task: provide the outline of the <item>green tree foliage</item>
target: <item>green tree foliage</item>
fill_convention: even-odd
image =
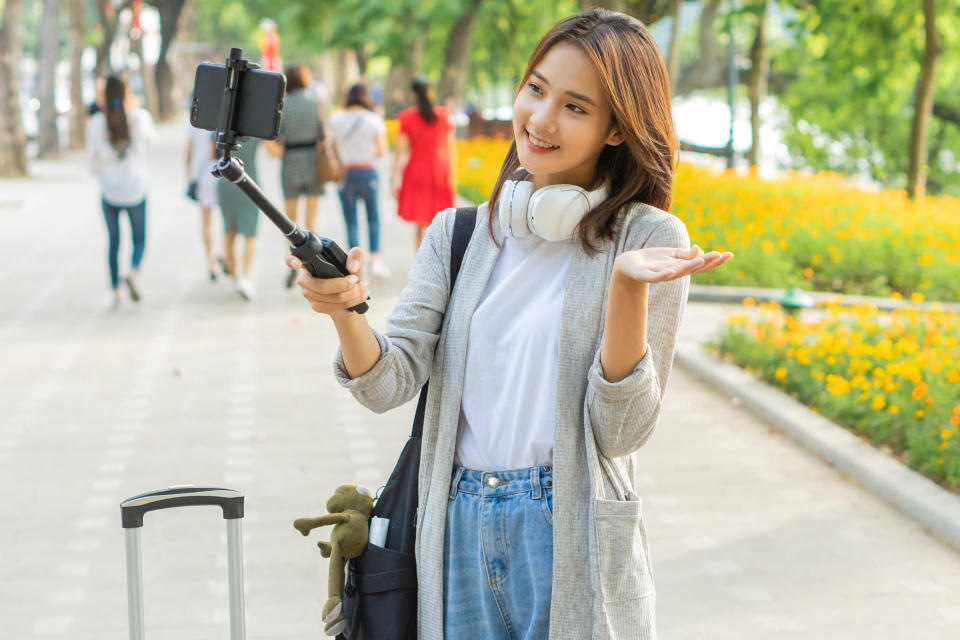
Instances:
[[[867,175],[888,187],[905,187],[915,90],[924,50],[923,3],[907,0],[823,0],[798,3],[795,20],[789,25],[796,42],[775,61],[774,71],[793,75],[780,95],[795,123],[785,131],[785,139],[801,167]],[[928,191],[960,192],[956,154],[960,147],[960,126],[933,118],[930,135]],[[960,107],[960,91],[956,90],[960,72],[960,14],[948,9],[954,0],[941,0],[937,24],[944,47],[937,78],[935,100]]]

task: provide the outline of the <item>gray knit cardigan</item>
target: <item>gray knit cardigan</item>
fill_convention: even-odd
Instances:
[[[617,639],[648,640],[656,639],[654,582],[636,478],[640,469],[636,454],[655,428],[672,363],[675,338],[689,291],[689,277],[649,287],[647,351],[630,376],[614,384],[603,379],[599,358],[608,286],[615,256],[626,250],[648,246],[689,247],[689,238],[684,224],[671,214],[647,205],[635,204],[623,209],[616,240],[604,243],[598,253],[591,257],[576,244],[565,289],[559,353],[554,456],[554,562],[549,640]],[[348,388],[360,403],[378,413],[411,401],[429,377],[430,385],[423,429],[416,550],[419,586],[419,638],[426,640],[443,638],[443,539],[455,449],[470,320],[500,252],[489,232],[486,205],[480,206],[476,224],[453,294],[449,295],[449,262],[455,209],[438,214],[426,233],[405,287],[383,333],[375,332],[381,348],[380,359],[369,372],[351,380],[338,351],[334,369],[339,383]],[[494,232],[502,245],[503,233],[495,219]]]

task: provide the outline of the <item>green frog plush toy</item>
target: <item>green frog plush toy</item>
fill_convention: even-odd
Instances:
[[[325,625],[324,632],[331,637],[342,631],[346,623],[342,610],[342,597],[345,579],[344,575],[346,560],[360,556],[366,547],[368,539],[368,523],[375,501],[367,487],[351,485],[341,485],[327,503],[328,515],[310,518],[300,518],[294,521],[294,527],[306,537],[313,528],[334,524],[329,543],[323,540],[318,543],[322,556],[330,559],[329,569],[328,598],[322,610],[322,617]]]

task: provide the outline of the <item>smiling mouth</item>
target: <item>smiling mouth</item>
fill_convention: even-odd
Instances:
[[[546,149],[554,149],[558,148],[558,145],[554,145],[549,143],[543,139],[539,138],[527,130],[526,132],[528,140],[530,144],[539,148]]]

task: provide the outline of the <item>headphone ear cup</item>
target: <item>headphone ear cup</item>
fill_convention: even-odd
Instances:
[[[510,209],[514,194],[515,189],[518,183],[513,180],[506,180],[503,184],[499,195],[498,204],[498,216],[501,229],[505,234],[511,231],[511,214]]]
[[[510,212],[510,229],[513,236],[520,238],[530,235],[532,231],[528,224],[528,210],[530,206],[531,198],[534,192],[534,186],[532,182],[524,180],[517,182],[513,190],[509,208]]]
[[[528,210],[527,222],[531,231],[545,240],[552,241],[566,240],[572,237],[577,225],[592,207],[590,197],[587,191],[575,185],[553,185],[539,190],[532,196]]]

